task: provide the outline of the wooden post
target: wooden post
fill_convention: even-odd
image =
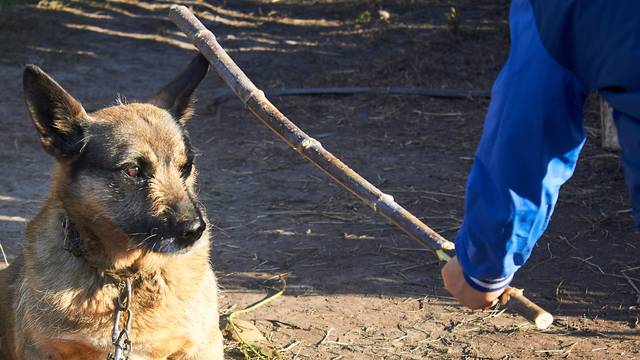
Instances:
[[[617,130],[614,123],[613,116],[613,109],[605,100],[600,97],[600,111],[601,115],[602,137],[602,149],[610,151],[622,151],[618,140],[618,135]]]

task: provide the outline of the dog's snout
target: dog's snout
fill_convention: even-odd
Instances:
[[[192,219],[180,221],[175,224],[175,235],[178,242],[184,245],[190,245],[197,241],[201,237],[203,233],[206,228],[206,223],[200,218],[195,218],[197,219]]]

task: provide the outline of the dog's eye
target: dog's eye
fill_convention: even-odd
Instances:
[[[137,177],[141,176],[142,173],[139,167],[137,166],[130,166],[125,170],[126,174],[132,177]]]
[[[193,163],[192,162],[188,162],[188,163],[183,166],[182,165],[181,171],[182,177],[186,178],[187,177],[190,175],[193,167]]]

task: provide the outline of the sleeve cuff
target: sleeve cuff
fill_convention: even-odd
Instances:
[[[463,272],[464,277],[466,281],[470,286],[476,290],[483,292],[490,292],[497,291],[503,289],[509,285],[513,278],[513,273],[507,277],[495,279],[489,279],[485,278],[481,279],[477,279],[469,276]]]

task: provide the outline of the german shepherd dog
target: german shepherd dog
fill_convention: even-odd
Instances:
[[[26,244],[23,251],[7,269],[0,271],[0,319],[1,351],[6,360],[57,359],[106,359],[109,353],[116,354],[111,332],[118,338],[128,322],[131,328],[121,338],[120,350],[131,359],[223,359],[223,347],[218,318],[218,291],[215,277],[209,261],[209,239],[204,211],[194,192],[196,177],[194,158],[196,154],[183,124],[191,116],[194,91],[208,71],[208,61],[199,54],[183,72],[165,86],[147,103],[122,103],[89,113],[56,82],[35,65],[28,65],[24,71],[23,79],[26,104],[45,152],[54,157],[51,188],[42,209],[26,226]],[[117,309],[122,310],[119,325],[114,325]]]

